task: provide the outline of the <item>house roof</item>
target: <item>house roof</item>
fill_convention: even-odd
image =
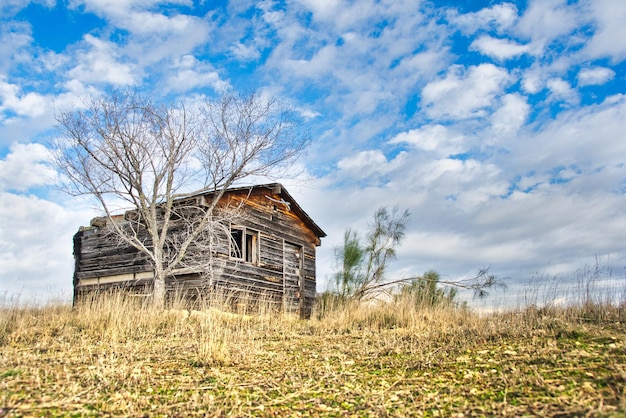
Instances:
[[[265,188],[273,194],[280,196],[282,201],[278,201],[278,203],[282,203],[287,205],[289,209],[295,213],[316,235],[319,238],[326,237],[326,234],[300,206],[282,184],[278,183],[267,183],[269,184],[264,184],[249,186],[239,186],[228,188],[225,192],[234,192],[255,189],[260,189]],[[212,192],[200,192],[193,195],[201,195],[212,194]]]

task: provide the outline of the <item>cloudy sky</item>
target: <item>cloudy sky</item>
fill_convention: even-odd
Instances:
[[[624,280],[626,247],[626,2],[620,0],[438,1],[400,0],[289,0],[285,1],[125,0],[0,0],[0,295],[69,295],[73,271],[72,234],[97,213],[89,204],[54,191],[56,173],[48,166],[48,140],[55,135],[55,111],[78,108],[81,100],[110,88],[133,87],[157,96],[181,98],[212,96],[224,89],[246,92],[255,89],[287,101],[304,116],[315,140],[301,163],[308,180],[285,181],[291,193],[328,235],[318,253],[318,290],[322,290],[334,267],[333,252],[348,227],[364,229],[377,207],[398,205],[412,213],[406,238],[390,273],[392,279],[435,269],[448,279],[471,276],[484,266],[513,285],[529,278],[565,274],[598,261]]]

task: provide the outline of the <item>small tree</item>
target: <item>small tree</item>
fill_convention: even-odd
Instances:
[[[451,287],[447,288],[443,288],[439,287],[440,281],[440,277],[439,273],[433,270],[428,270],[423,276],[414,278],[407,283],[401,285],[399,294],[395,295],[396,300],[403,299],[408,299],[418,307],[442,305],[452,305],[457,294],[457,290]]]
[[[388,261],[396,257],[396,248],[404,237],[406,228],[410,215],[408,211],[400,212],[397,206],[390,210],[386,207],[382,207],[374,213],[374,221],[365,237],[365,244],[361,243],[360,239],[356,231],[349,229],[344,233],[344,246],[335,250],[336,261],[341,266],[335,274],[335,283],[341,295],[346,298],[362,299],[370,295],[383,281]]]
[[[374,213],[374,222],[370,226],[363,243],[356,231],[349,229],[345,231],[343,246],[334,249],[337,267],[334,277],[335,289],[320,295],[324,303],[332,301],[360,300],[376,296],[382,292],[389,292],[390,288],[400,286],[400,296],[412,296],[419,304],[433,305],[443,303],[453,303],[459,289],[472,290],[477,297],[484,297],[488,295],[488,289],[495,287],[506,288],[505,284],[490,273],[488,268],[481,269],[475,277],[450,281],[441,280],[440,274],[432,270],[427,272],[421,277],[411,277],[385,282],[384,277],[388,262],[395,258],[397,247],[405,236],[405,231],[410,215],[408,211],[400,212],[396,206],[392,210],[382,207]],[[442,284],[447,288],[439,288]]]
[[[255,94],[244,96],[228,94],[190,110],[183,106],[156,104],[146,97],[131,91],[122,92],[114,91],[104,97],[90,100],[83,110],[61,114],[57,119],[61,137],[55,144],[55,163],[57,170],[65,176],[64,189],[72,195],[85,195],[93,197],[104,212],[112,232],[124,243],[133,247],[145,255],[154,270],[153,304],[162,308],[166,297],[165,280],[179,266],[190,263],[190,249],[197,241],[210,242],[221,226],[220,219],[215,217],[217,205],[227,188],[247,178],[279,176],[299,156],[311,139],[300,131],[300,121],[295,114],[274,99],[267,100]],[[127,222],[116,222],[114,216],[120,208],[134,208],[135,215]],[[199,205],[195,199],[186,199],[192,193],[211,192],[212,199]],[[176,223],[175,235],[171,230]],[[206,258],[205,250],[199,252]]]
[[[364,276],[362,270],[362,265],[366,254],[361,245],[359,237],[357,232],[351,229],[347,229],[344,234],[344,241],[343,246],[335,249],[335,257],[341,264],[341,269],[335,275],[335,283],[340,294],[345,297],[353,295],[356,289],[363,284]]]

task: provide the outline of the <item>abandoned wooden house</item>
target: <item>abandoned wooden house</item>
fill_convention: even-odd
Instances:
[[[198,301],[217,293],[241,300],[262,301],[289,314],[294,314],[304,318],[310,317],[316,293],[316,248],[326,234],[305,212],[281,184],[274,183],[247,187],[239,187],[227,189],[219,202],[218,209],[237,208],[231,214],[220,218],[220,231],[210,248],[197,241],[195,256],[199,254],[213,261],[179,268],[166,280],[167,294]],[[144,254],[119,239],[107,224],[106,218],[95,218],[89,227],[81,227],[74,237],[75,272],[74,277],[74,299],[98,290],[123,289],[140,296],[149,296],[153,282],[153,269]],[[128,211],[114,221],[124,223],[132,219],[133,211]],[[192,196],[195,201],[212,198],[211,192]]]

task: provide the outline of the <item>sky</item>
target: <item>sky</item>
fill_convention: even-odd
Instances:
[[[597,264],[616,281],[626,281],[626,2],[621,0],[437,1],[401,0],[291,0],[285,1],[127,0],[0,0],[0,296],[29,298],[70,297],[73,271],[72,235],[99,212],[91,203],[63,194],[54,188],[59,176],[49,163],[58,112],[79,109],[82,101],[112,88],[135,88],[158,99],[213,97],[224,89],[244,93],[255,90],[277,98],[293,107],[304,119],[314,141],[299,162],[299,178],[283,180],[288,191],[327,234],[318,250],[318,291],[324,290],[335,268],[334,253],[348,227],[365,232],[377,208],[395,206],[412,212],[405,238],[388,272],[388,279],[410,277],[434,268],[447,280],[471,277],[486,266],[513,289],[529,281],[568,276]]]

